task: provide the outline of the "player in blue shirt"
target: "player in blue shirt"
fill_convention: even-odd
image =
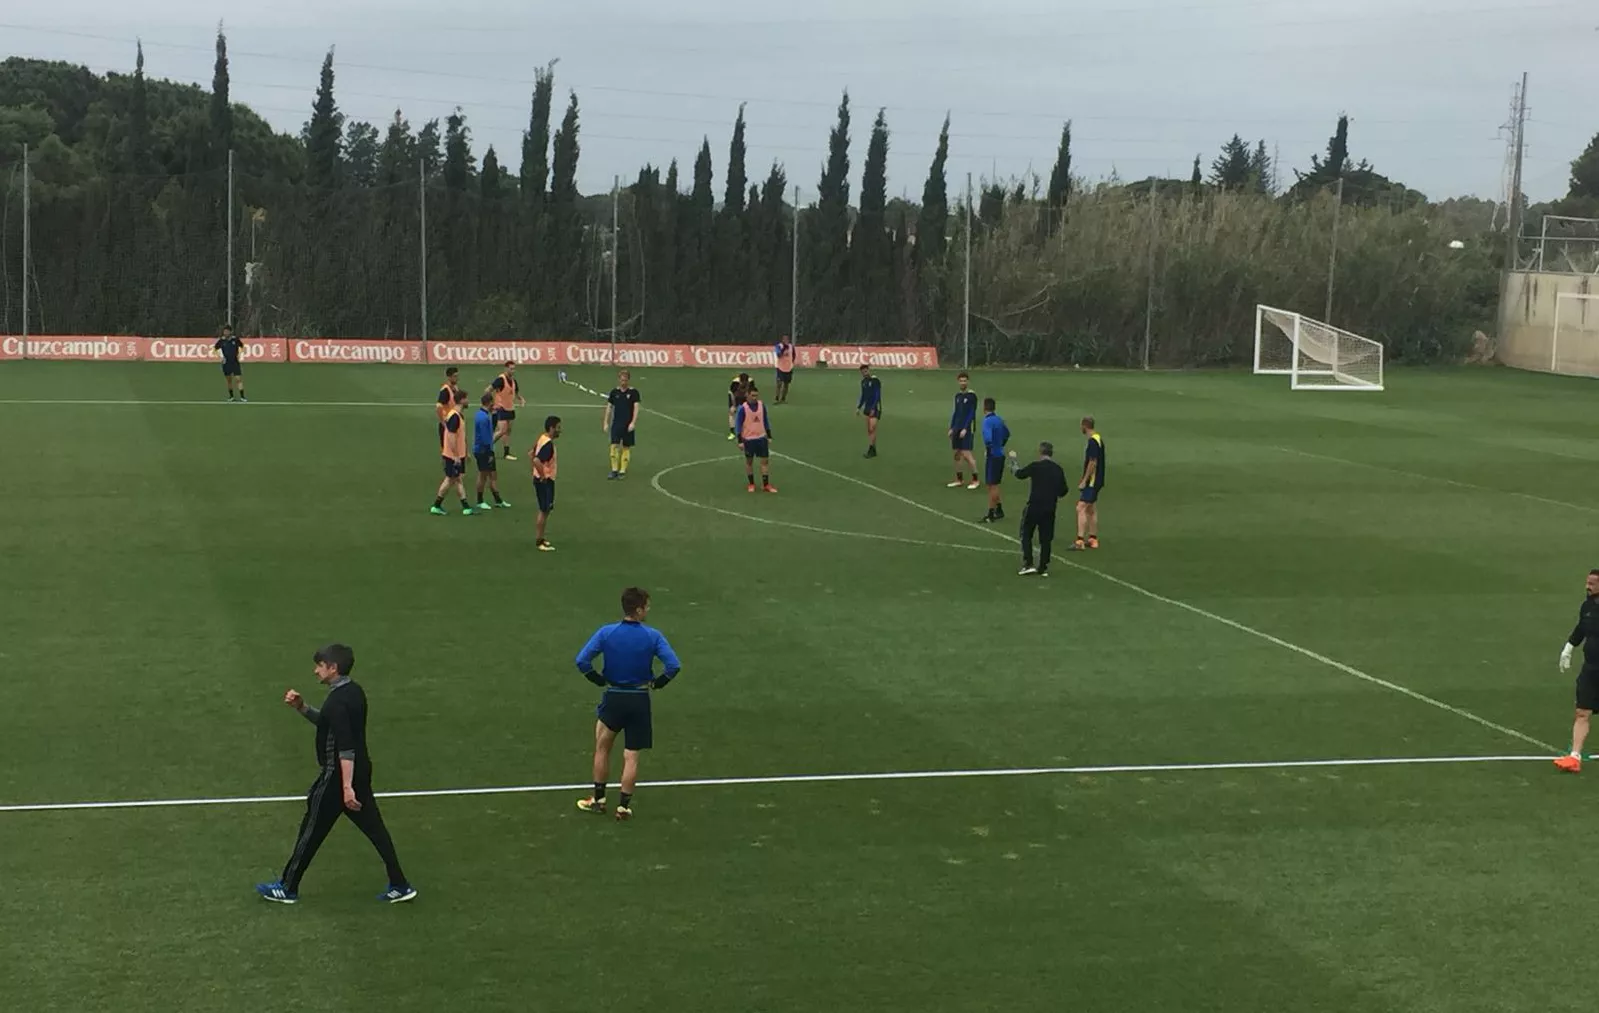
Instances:
[[[233,403],[236,389],[239,403],[247,403],[242,378],[242,368],[240,360],[243,344],[242,340],[235,336],[231,325],[225,325],[222,329],[221,336],[212,347],[220,353],[222,370],[227,388],[229,401]]]
[[[599,628],[576,656],[577,669],[591,682],[605,689],[596,713],[592,795],[576,802],[580,811],[604,815],[611,749],[619,732],[624,735],[624,762],[616,820],[628,820],[632,814],[631,802],[638,776],[639,753],[652,747],[651,691],[662,689],[680,673],[681,663],[665,637],[657,630],[644,624],[651,603],[647,591],[631,586],[621,593],[622,620]],[[604,657],[604,672],[594,670],[593,662],[599,655]],[[654,663],[658,658],[664,667],[661,675],[654,675]]]
[[[478,472],[476,491],[477,510],[484,511],[491,509],[484,499],[485,485],[490,490],[496,507],[508,509],[511,505],[500,496],[497,480],[497,461],[494,447],[496,434],[496,423],[494,415],[494,394],[485,392],[480,399],[480,409],[475,413],[472,449]]]
[[[985,445],[985,478],[988,490],[989,509],[982,521],[989,523],[997,522],[1005,517],[1001,501],[1000,486],[1005,471],[1006,445],[1011,434],[1003,419],[997,414],[995,398],[986,398],[983,402],[982,438]]]
[[[946,486],[953,489],[964,487],[974,490],[979,487],[979,471],[973,455],[974,437],[978,404],[977,394],[969,390],[969,374],[963,371],[957,375],[958,390],[954,400],[954,408],[949,427],[949,435],[954,456],[955,475],[954,480]],[[962,466],[963,462],[970,466],[971,476],[969,486],[965,481]]]
[[[881,380],[873,375],[870,365],[864,364],[859,367],[861,379],[859,398],[856,411],[856,415],[864,415],[869,442],[868,448],[863,456],[874,459],[877,455],[876,435],[882,409],[882,389]]]

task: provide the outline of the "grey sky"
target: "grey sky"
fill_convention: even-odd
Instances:
[[[965,177],[1049,172],[1062,120],[1074,120],[1074,169],[1087,177],[1187,176],[1195,153],[1208,163],[1232,132],[1278,148],[1286,177],[1323,149],[1340,110],[1352,115],[1351,153],[1431,196],[1501,196],[1511,87],[1524,69],[1531,73],[1526,190],[1535,201],[1565,194],[1569,163],[1599,129],[1599,4],[1503,0],[1058,0],[994,0],[980,16],[971,0],[812,0],[790,5],[722,0],[614,1],[589,4],[468,0],[452,7],[418,0],[245,3],[189,0],[59,0],[2,16],[3,53],[83,62],[96,71],[132,69],[134,36],[144,37],[148,74],[209,85],[214,24],[227,22],[234,100],[250,104],[281,129],[295,132],[308,116],[322,54],[336,44],[337,97],[345,115],[383,125],[399,106],[414,125],[463,107],[479,158],[491,142],[506,165],[517,165],[534,68],[556,57],[558,101],[575,88],[582,111],[581,189],[607,190],[613,173],[631,178],[643,162],[690,164],[703,136],[710,136],[720,194],[730,128],[740,100],[748,103],[750,175],[760,179],[774,158],[806,192],[815,187],[840,91],[849,88],[854,112],[852,175],[856,192],[871,117],[885,105],[891,130],[890,193],[919,197],[944,109],[952,111],[951,187]]]

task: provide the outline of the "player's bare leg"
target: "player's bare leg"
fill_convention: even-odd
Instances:
[[[760,468],[762,487],[767,493],[776,493],[777,491],[770,481],[770,467],[768,458],[762,458]]]
[[[1097,503],[1084,504],[1085,524],[1088,548],[1098,548],[1097,532],[1098,528],[1097,519]]]
[[[867,456],[876,457],[876,439],[878,423],[879,419],[874,416],[868,416],[866,420],[866,427],[868,436],[869,444],[867,452]]]
[[[541,512],[537,515],[536,522],[536,541],[541,544],[547,542],[545,537],[547,520],[549,515],[545,512]]]
[[[578,802],[578,808],[584,811],[601,814],[605,813],[605,786],[608,779],[611,752],[617,733],[609,728],[601,721],[596,720],[595,729],[595,745],[592,770],[594,791],[591,796]]]
[[[991,483],[988,487],[988,514],[986,519],[992,521],[1003,519],[1003,512],[1001,498],[1001,486]]]

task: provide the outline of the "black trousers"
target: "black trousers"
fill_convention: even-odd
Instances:
[[[1033,539],[1035,532],[1038,536],[1040,549],[1038,566],[1046,571],[1051,560],[1051,549],[1055,531],[1056,512],[1053,507],[1046,508],[1029,504],[1024,508],[1020,529],[1023,563],[1027,566],[1033,565]]]
[[[374,846],[385,865],[390,886],[402,886],[408,883],[400,866],[392,839],[385,825],[370,784],[355,784],[355,793],[361,808],[355,812],[344,807],[341,775],[338,769],[324,769],[308,792],[306,810],[294,848],[281,876],[281,882],[290,893],[297,892],[300,882],[316,853],[341,816],[346,817],[364,833]]]

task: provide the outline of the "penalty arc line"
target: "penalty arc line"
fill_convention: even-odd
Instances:
[[[1392,681],[1372,675],[1352,666],[1237,621],[1180,600],[1169,597],[1091,567],[1063,560],[1071,568],[1094,576],[1145,597],[1223,625],[1314,661],[1343,673],[1460,717],[1500,734],[1557,754],[1560,749],[1526,734]],[[773,452],[772,456],[881,494],[910,507],[1011,542],[1012,538],[995,529],[945,512],[860,479],[784,454]],[[652,409],[654,414],[685,427],[717,436],[715,431]]]
[[[1548,762],[1547,756],[1494,755],[1470,756],[1318,759],[1308,760],[1065,766],[1015,768],[782,775],[683,779],[641,782],[638,787],[647,789],[804,784],[851,783],[879,781],[933,780],[1139,773],[1172,773],[1225,771],[1280,771],[1304,769],[1351,768],[1503,763]],[[304,794],[289,795],[55,803],[0,804],[0,813],[170,808],[305,802]],[[593,785],[577,783],[444,789],[405,790],[375,793],[378,799],[453,797],[549,793],[590,789]]]

